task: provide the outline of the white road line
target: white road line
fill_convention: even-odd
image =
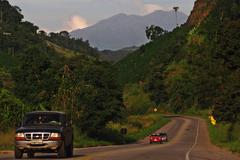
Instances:
[[[189,156],[191,152],[197,144],[199,133],[199,128],[200,124],[199,126],[199,121],[198,119],[198,124],[197,131],[194,144],[192,146],[186,154],[185,159],[186,160],[190,160]]]

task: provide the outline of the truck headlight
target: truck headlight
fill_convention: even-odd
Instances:
[[[21,141],[25,140],[24,133],[16,133],[15,138],[16,141]]]
[[[51,133],[50,136],[50,138],[48,139],[53,140],[61,140],[62,138],[60,133]]]

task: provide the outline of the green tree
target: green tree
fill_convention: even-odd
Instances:
[[[3,15],[2,14],[3,19],[3,23],[6,24],[19,24],[22,20],[24,18],[22,14],[21,13],[20,14],[21,10],[19,7],[15,6],[16,7],[11,6],[7,0],[1,0],[0,3],[0,10],[2,11]]]
[[[124,115],[124,110],[122,96],[122,91],[120,87],[116,84],[111,71],[108,64],[99,63],[98,61],[92,61],[91,64],[87,64],[86,59],[83,57],[76,58],[75,56],[74,60],[70,60],[64,67],[61,71],[62,73],[61,80],[61,84],[57,93],[54,106],[58,107],[63,109],[71,115],[76,125],[81,128],[82,132],[85,132],[89,135],[94,137],[98,135],[99,131],[106,126],[109,121],[117,121],[121,119]]]
[[[160,27],[158,26],[152,25],[146,28],[146,35],[148,39],[153,41],[154,40],[155,40],[159,37],[165,34],[167,31],[166,31]]]
[[[16,83],[15,91],[16,95],[25,101],[25,102],[36,105],[42,103],[47,105],[50,101],[52,96],[56,91],[58,84],[56,77],[55,79],[56,71],[56,70],[48,55],[44,51],[43,47],[36,45],[38,46],[33,46],[29,48],[22,54],[21,58],[21,62],[20,66],[16,69],[14,75],[13,73],[13,77]]]
[[[15,126],[17,124],[21,121],[22,117],[23,114],[28,110],[29,110],[24,104],[11,93],[9,91],[0,88],[0,123],[1,131],[4,130],[8,129]]]

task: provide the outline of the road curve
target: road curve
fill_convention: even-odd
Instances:
[[[93,160],[240,160],[240,157],[222,149],[220,149],[211,144],[208,134],[207,125],[204,120],[195,118],[187,117],[172,117],[172,121],[166,125],[157,132],[163,131],[168,133],[169,137],[169,143],[161,144],[149,144],[148,137],[140,141],[136,144],[111,146],[99,147],[76,149],[73,151],[75,156],[70,159]],[[54,155],[45,155],[42,154],[38,155],[37,154],[35,159],[54,159],[57,157]],[[12,159],[13,155],[0,155],[0,159]]]

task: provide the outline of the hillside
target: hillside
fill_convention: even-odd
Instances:
[[[148,75],[153,67],[157,65],[161,67],[166,64],[170,61],[174,60],[174,57],[178,57],[178,56],[183,48],[182,46],[187,43],[187,37],[189,33],[194,26],[198,26],[206,17],[210,11],[209,10],[210,7],[213,6],[214,1],[201,0],[197,0],[193,9],[186,23],[182,27],[178,28],[159,38],[153,42],[148,43],[145,45],[141,46],[141,48],[135,52],[131,54],[119,62],[115,65],[119,68],[119,78],[122,83],[133,82],[137,82],[137,81],[145,79]]]
[[[202,0],[197,0],[194,8],[186,24],[169,33],[162,36],[156,40],[143,46],[137,51],[131,54],[116,64],[119,75],[119,81],[123,84],[144,81],[147,92],[151,93],[152,99],[159,105],[163,105],[169,109],[176,112],[183,111],[188,108],[194,106],[198,108],[206,108],[215,105],[216,100],[222,102],[224,98],[233,94],[238,90],[239,82],[237,80],[239,77],[239,49],[240,45],[237,37],[239,32],[239,2],[219,0],[214,1]],[[224,112],[217,110],[222,107],[218,107],[214,113],[223,119],[222,113],[226,116]]]
[[[109,62],[115,63],[121,60],[131,53],[139,49],[137,48],[139,47],[127,47],[129,48],[124,48],[116,51],[108,50],[104,50],[99,53],[101,59],[105,60]]]
[[[189,26],[195,26],[200,25],[202,21],[206,18],[213,9],[215,6],[216,1],[208,0],[197,0],[195,3],[194,7],[186,23]]]
[[[38,27],[32,23],[25,21],[20,8],[16,6],[12,6],[7,0],[0,0],[0,9],[3,18],[1,22],[0,31],[0,123],[1,133],[13,130],[17,124],[21,122],[23,115],[27,112],[39,110],[48,111],[54,110],[66,112],[75,124],[76,132],[86,135],[84,137],[90,136],[94,138],[99,137],[101,138],[99,128],[104,130],[109,121],[116,122],[120,120],[125,116],[124,111],[122,95],[122,89],[116,82],[112,67],[109,63],[100,61],[96,56],[97,50],[91,47],[89,43],[80,39],[71,38],[68,32],[64,31],[57,33],[51,33],[48,35],[43,31],[38,31]],[[77,123],[81,120],[81,124]]]
[[[217,127],[213,126],[209,126],[211,136],[213,143],[229,149],[233,151],[239,151],[240,146],[237,134],[238,133],[240,104],[240,64],[240,6],[240,1],[236,0],[197,0],[189,18],[186,24],[169,33],[165,34],[152,42],[140,47],[140,49],[125,58],[116,64],[119,76],[118,79],[124,85],[131,83],[140,83],[144,85],[145,92],[150,95],[151,100],[161,109],[177,113],[199,113],[205,110],[203,116],[208,117],[211,113],[217,122]],[[221,127],[223,133],[219,132]]]
[[[78,38],[82,38],[85,40],[89,40],[90,43],[101,50],[117,50],[128,47],[133,46],[139,46],[147,42],[147,39],[145,33],[146,27],[152,25],[156,25],[161,27],[169,31],[173,30],[176,26],[175,13],[172,11],[156,11],[148,15],[142,16],[133,15],[119,14],[109,18],[101,21],[94,25],[83,29],[72,31],[71,34],[74,37]],[[184,13],[180,12],[178,17],[179,21],[179,25],[185,23],[187,19],[187,17]]]

